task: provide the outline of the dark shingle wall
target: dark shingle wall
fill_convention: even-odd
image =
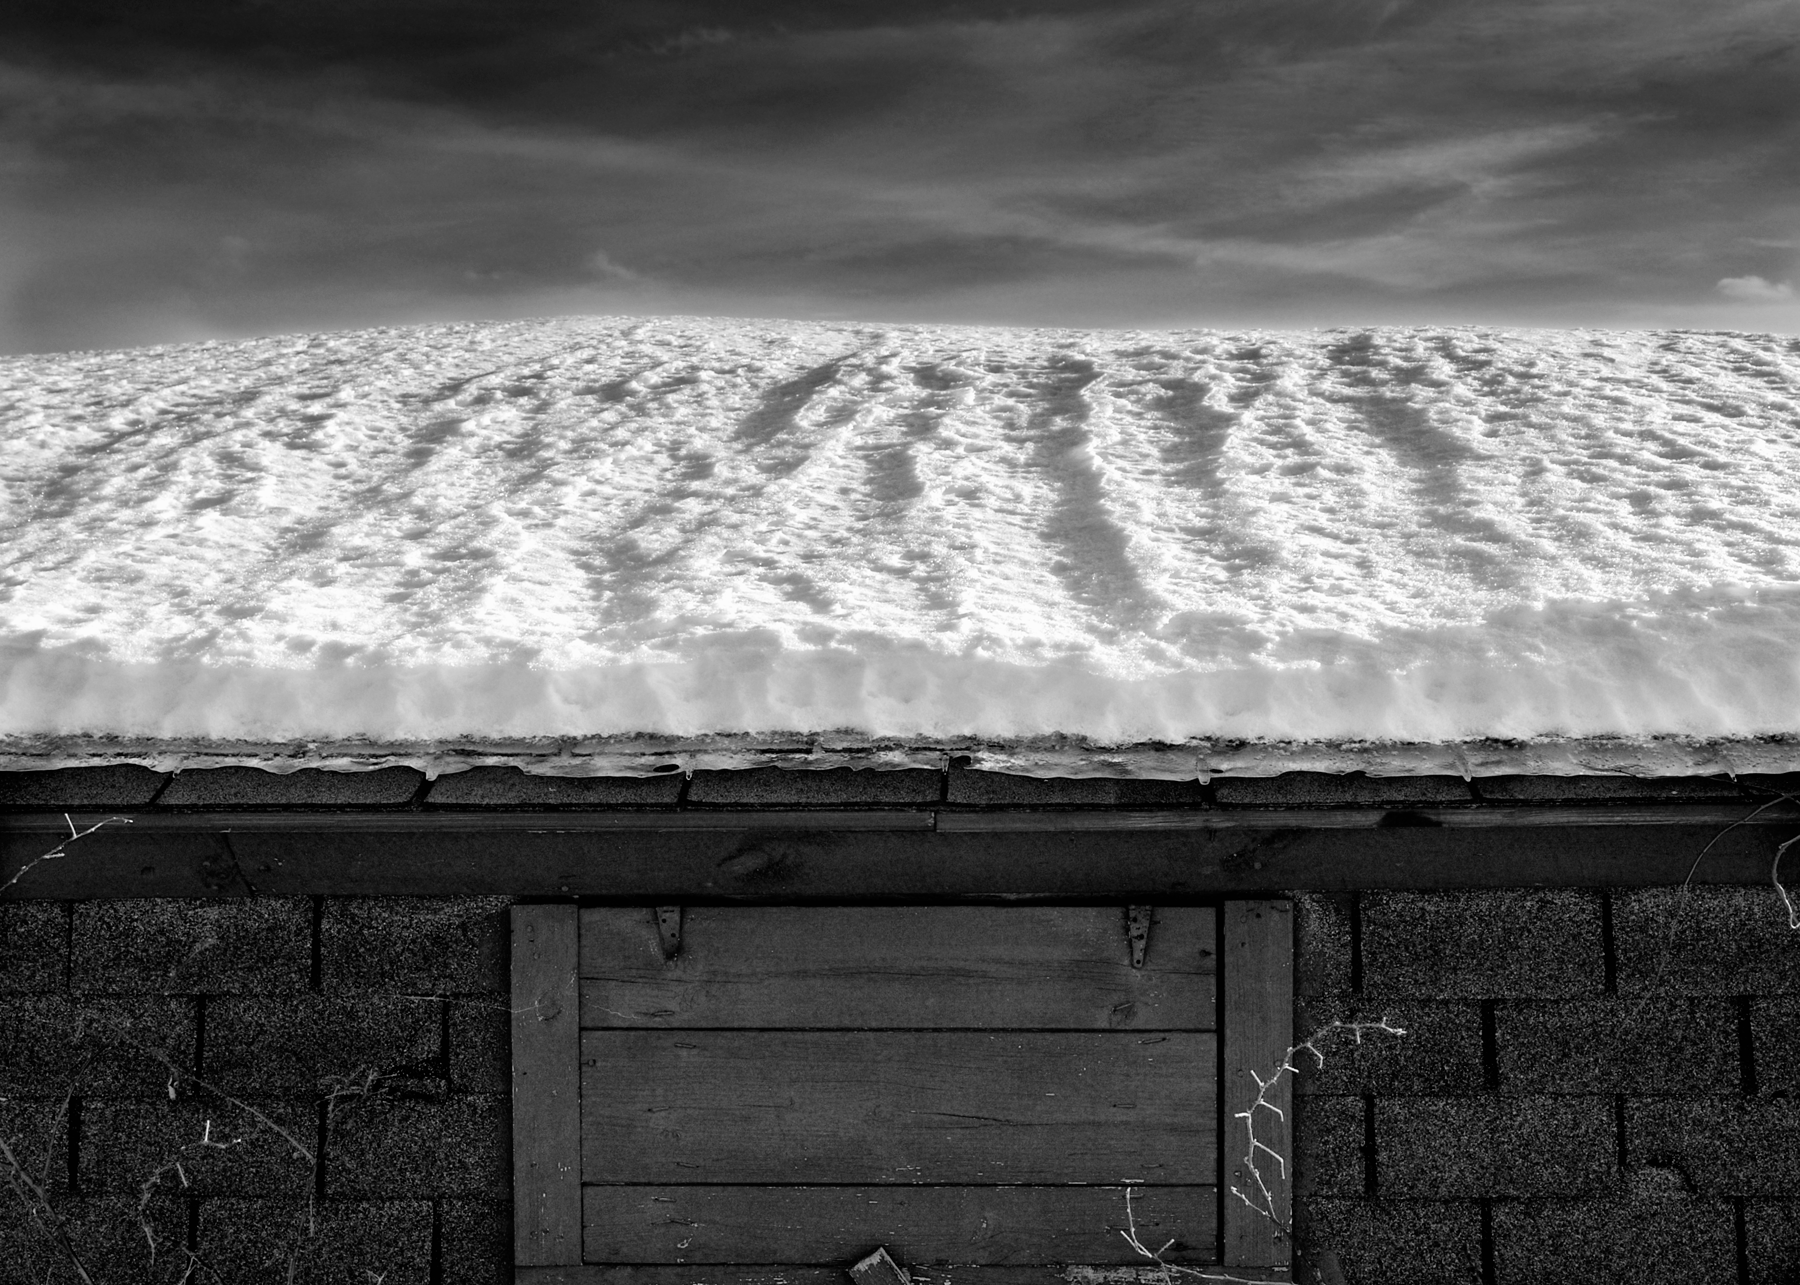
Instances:
[[[1800,1269],[1800,941],[1769,887],[1300,893],[1296,913],[1298,1029],[1387,1015],[1410,1034],[1328,1049],[1326,1065],[1301,1076],[1296,1125],[1300,1244],[1352,1282],[1784,1281]],[[509,1240],[504,902],[494,898],[249,898],[241,899],[0,903],[0,1133],[28,1158],[98,1280],[179,1281],[194,1251],[225,1282],[283,1279],[288,1255],[310,1264],[311,1278],[500,1283]],[[1385,780],[1300,774],[1254,782],[1039,781],[950,766],[946,772],[702,772],[629,780],[544,778],[492,767],[427,782],[406,768],[362,776],[221,769],[166,775],[132,767],[0,775],[0,809],[33,810],[728,808],[1503,808],[1734,799],[1754,805],[1795,781]],[[53,1259],[13,1205],[0,1215],[0,1279],[44,1280]],[[152,1263],[145,1228],[164,1246]]]
[[[509,1277],[505,903],[491,898],[245,898],[223,901],[0,902],[0,1133],[41,1183],[68,1239],[95,1280],[259,1282],[292,1279],[497,1285]],[[11,1200],[0,1214],[0,1282],[75,1279],[66,1255]]]
[[[1800,1260],[1800,1082],[1800,949],[1771,890],[1703,888],[1689,893],[1579,890],[1299,896],[1299,1029],[1386,1016],[1409,1034],[1326,1046],[1326,1064],[1300,1077],[1296,1158],[1301,1246],[1333,1257],[1347,1282],[1717,1281],[1780,1281]],[[0,973],[0,1131],[37,1164],[73,1241],[117,1278],[151,1280],[192,1248],[224,1281],[259,1280],[297,1253],[321,1280],[373,1270],[393,1280],[502,1281],[507,1250],[507,1077],[503,904],[490,899],[320,899],[4,904],[5,970]],[[19,1264],[49,1262],[16,1213],[0,1221],[0,1252]],[[151,1264],[138,1212],[145,1181],[177,1159],[186,1187],[165,1170],[142,1214],[165,1253]],[[271,1125],[285,1130],[323,1162],[303,1158]]]
[[[1349,1282],[1774,1282],[1793,1279],[1800,1266],[1800,1108],[1793,1095],[1800,1058],[1800,942],[1773,887],[1298,894],[1297,1025],[1303,1035],[1338,1020],[1386,1018],[1409,1031],[1405,1037],[1374,1036],[1360,1048],[1329,1044],[1323,1069],[1306,1064],[1297,1084],[1297,1233],[1303,1253]]]

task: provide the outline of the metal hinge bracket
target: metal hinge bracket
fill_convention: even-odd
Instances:
[[[678,905],[656,907],[655,915],[662,953],[665,962],[672,962],[680,952],[682,941],[682,908]]]
[[[1135,969],[1142,969],[1145,964],[1153,916],[1153,906],[1128,906],[1126,916],[1126,931],[1130,952],[1131,966]]]

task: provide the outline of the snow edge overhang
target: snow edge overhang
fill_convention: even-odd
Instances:
[[[1483,739],[1436,743],[1364,741],[1296,742],[1224,740],[1106,745],[1068,736],[985,740],[872,739],[851,734],[792,734],[472,740],[393,743],[352,740],[272,743],[224,740],[87,737],[0,737],[0,772],[132,764],[163,772],[241,765],[281,773],[308,768],[356,772],[403,765],[433,778],[485,766],[513,766],[533,775],[569,777],[644,777],[679,772],[777,767],[797,770],[942,768],[949,763],[986,771],[1041,778],[1102,778],[1207,781],[1215,777],[1270,777],[1296,771],[1393,777],[1456,776],[1468,779],[1503,775],[1677,777],[1800,772],[1800,734],[1752,738],[1632,737],[1541,738],[1525,741]]]

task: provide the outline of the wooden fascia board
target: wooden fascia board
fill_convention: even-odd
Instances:
[[[575,833],[597,831],[922,831],[985,833],[1067,831],[1334,830],[1384,828],[1469,828],[1480,829],[1695,825],[1800,825],[1800,808],[1783,801],[1766,809],[1740,803],[1417,808],[1199,809],[1145,811],[1053,810],[964,811],[949,809],[605,811],[328,811],[286,810],[195,812],[56,812],[0,814],[0,832],[67,834],[110,816],[129,819],[133,830],[192,832],[470,832]]]
[[[1400,814],[1365,811],[1154,813],[754,812],[624,813],[140,813],[68,845],[65,856],[35,865],[1,897],[42,898],[281,895],[474,895],[762,901],[1009,897],[1130,898],[1246,896],[1298,889],[1637,885],[1766,882],[1776,846],[1800,828],[1794,809],[1688,806],[1451,810]],[[61,814],[0,817],[0,884],[70,833]]]

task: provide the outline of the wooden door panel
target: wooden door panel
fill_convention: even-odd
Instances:
[[[1222,1225],[1222,1260],[1226,1265],[1285,1269],[1290,1265],[1291,1241],[1276,1225],[1292,1223],[1294,1186],[1280,1157],[1292,1156],[1292,1076],[1272,1074],[1288,1058],[1293,1039],[1293,919],[1291,903],[1281,899],[1226,902],[1222,936],[1227,964],[1223,1003],[1227,1026],[1223,1060],[1225,1186],[1243,1197],[1227,1196]]]
[[[1216,1038],[1210,1034],[770,1031],[620,1031],[582,1032],[583,1174],[584,1182],[867,1183],[1149,1182],[1200,1184],[1216,1181]]]
[[[549,1267],[521,1267],[515,1272],[515,1285],[846,1285],[845,1265],[812,1266],[781,1264],[674,1265],[666,1264],[592,1264]],[[927,1265],[907,1269],[913,1285],[1169,1285],[1170,1274],[1166,1268],[1077,1265],[1050,1262],[1012,1266],[972,1265]],[[1239,1279],[1252,1285],[1288,1278],[1265,1273]],[[1220,1274],[1223,1281],[1230,1281],[1232,1276]]]
[[[690,907],[682,912],[678,954],[668,960],[652,908],[601,908],[582,911],[581,1008],[583,1027],[882,1028],[1213,1030],[1216,1004],[1216,913],[1205,907],[1156,907],[1142,967],[1133,967],[1122,907]]]
[[[540,1285],[827,1285],[876,1244],[886,1244],[924,1285],[1113,1285],[1152,1272],[1118,1234],[1125,1224],[1124,1183],[1142,1184],[1132,1212],[1147,1243],[1176,1239],[1170,1261],[1284,1273],[1287,1239],[1219,1182],[1260,1197],[1258,1163],[1280,1217],[1290,1215],[1286,1077],[1257,1092],[1291,1042],[1291,913],[1283,900],[1155,909],[1147,948],[1134,965],[1127,910],[1113,906],[715,907],[608,909],[522,905],[514,908],[516,1253],[521,1280]]]
[[[577,1138],[580,1127],[579,1053],[574,966],[577,955],[578,913],[573,905],[521,905],[511,912],[511,1001],[512,1137],[514,1200],[514,1253],[516,1265],[556,1265],[578,1261],[582,1233]]]
[[[1050,1261],[1108,1265],[1143,1263],[1119,1233],[1126,1227],[1125,1188],[1113,1186],[893,1187],[588,1186],[583,1189],[584,1257],[587,1262],[713,1264],[752,1261],[826,1265],[851,1263],[879,1244],[907,1264],[1018,1265]],[[1213,1260],[1218,1212],[1216,1186],[1139,1187],[1131,1207],[1141,1237],[1153,1247],[1177,1240],[1166,1256],[1171,1263]]]

